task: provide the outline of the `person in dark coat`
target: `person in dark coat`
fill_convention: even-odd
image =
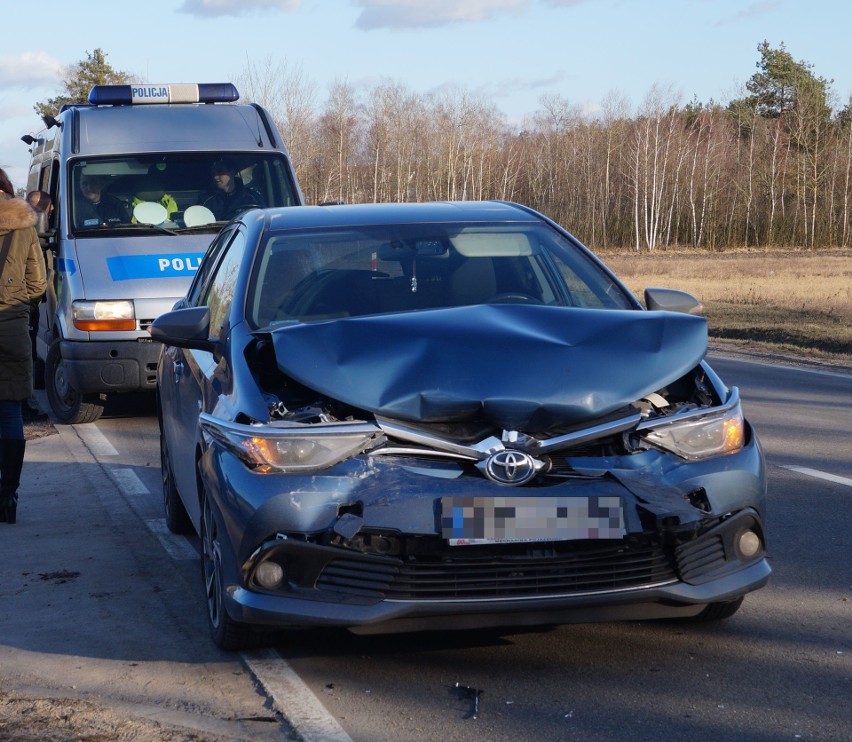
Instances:
[[[53,209],[52,200],[49,194],[40,190],[35,190],[27,193],[26,200],[36,213],[37,222],[36,229],[39,234],[47,232]],[[37,355],[37,337],[39,326],[39,308],[40,300],[32,302],[30,308],[30,332],[35,376],[34,385],[36,389],[44,389],[44,367]],[[24,422],[46,421],[48,416],[40,410],[37,402],[32,396],[22,404]],[[50,273],[47,263],[47,253],[44,253],[46,262],[45,269],[48,277]]]
[[[130,223],[130,212],[127,206],[114,196],[104,193],[103,189],[106,183],[106,178],[100,175],[84,173],[79,180],[80,191],[83,198],[76,201],[76,224],[78,228],[100,227],[105,225],[110,226]]]
[[[33,367],[29,326],[30,304],[41,297],[46,289],[44,260],[35,227],[37,219],[34,211],[25,201],[14,197],[14,189],[5,172],[0,168],[0,522],[15,523],[20,479],[25,454],[25,441],[23,431],[22,402],[33,394]]]
[[[266,202],[262,195],[255,189],[244,184],[238,172],[236,164],[229,158],[224,158],[215,162],[211,169],[214,188],[201,196],[199,203],[210,210],[214,215],[217,221],[228,221],[249,208],[265,208]]]

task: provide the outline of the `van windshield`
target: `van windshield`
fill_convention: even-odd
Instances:
[[[109,233],[117,229],[152,227],[176,231],[229,221],[249,208],[298,205],[298,200],[286,160],[281,154],[228,154],[213,153],[165,153],[76,160],[71,166],[71,228],[73,232]]]

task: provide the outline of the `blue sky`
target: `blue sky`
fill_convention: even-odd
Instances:
[[[758,60],[757,46],[765,39],[774,47],[783,43],[795,59],[812,64],[814,73],[831,80],[837,105],[844,105],[852,94],[852,66],[849,53],[852,3],[842,0],[145,0],[139,2],[43,0],[4,14],[0,69],[0,162],[17,186],[24,186],[29,153],[19,137],[42,127],[32,105],[61,92],[61,69],[100,47],[113,67],[152,83],[234,81],[251,64],[259,67],[269,64],[296,69],[315,86],[318,106],[333,83],[346,82],[358,89],[388,80],[424,95],[452,85],[487,98],[514,124],[539,109],[542,96],[559,96],[591,112],[613,93],[626,99],[634,112],[655,85],[682,103],[692,100],[725,102],[740,95]]]

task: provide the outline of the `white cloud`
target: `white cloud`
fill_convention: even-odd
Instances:
[[[61,82],[64,65],[58,60],[43,52],[26,52],[16,56],[0,56],[0,88],[29,88],[47,86],[56,86]]]
[[[465,22],[480,21],[504,12],[520,12],[529,5],[529,0],[436,0],[426,3],[421,0],[356,0],[356,4],[361,7],[362,11],[356,22],[356,26],[363,29],[435,27],[457,22]]]
[[[507,78],[490,84],[486,89],[489,96],[495,98],[508,97],[516,93],[527,93],[539,90],[549,90],[558,85],[565,83],[570,77],[563,71],[557,71],[547,77],[533,78]]]
[[[739,23],[754,18],[760,20],[775,13],[779,8],[779,4],[777,0],[764,0],[760,2],[753,2],[746,8],[737,12],[735,16],[722,19],[715,24],[718,26],[722,26]]]
[[[247,14],[255,11],[272,10],[278,10],[288,12],[296,10],[300,7],[302,0],[184,0],[178,11],[201,17],[237,16]]]

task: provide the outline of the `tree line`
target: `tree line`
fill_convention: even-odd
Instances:
[[[758,46],[757,72],[748,80],[744,96],[725,105],[694,101],[682,106],[671,91],[654,85],[634,113],[623,98],[611,93],[592,115],[559,95],[541,98],[539,110],[512,126],[492,103],[459,87],[428,95],[416,94],[400,83],[385,81],[364,90],[336,81],[319,105],[315,85],[298,69],[283,63],[249,64],[236,81],[243,97],[267,107],[285,139],[306,198],[309,203],[505,199],[525,203],[555,219],[592,248],[646,251],[678,247],[718,250],[734,247],[848,247],[852,241],[852,101],[835,113],[830,105],[830,82],[814,74],[810,65],[765,42]],[[127,81],[130,75],[112,70],[100,49],[66,74],[66,95],[36,105],[40,113],[52,110],[95,82]]]

